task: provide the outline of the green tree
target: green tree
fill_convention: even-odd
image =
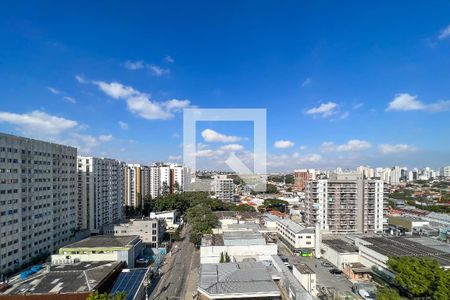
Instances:
[[[377,295],[377,300],[400,300],[401,298],[397,291],[394,289],[386,287],[381,287],[383,288],[378,288],[377,290],[376,297]]]
[[[220,255],[220,259],[219,263],[224,263],[225,261],[224,254],[222,251]]]
[[[143,201],[144,202],[143,215],[148,216],[152,210],[152,198],[150,194],[148,194],[144,196]]]
[[[225,262],[228,262],[226,263],[231,262],[231,259],[227,252],[225,252],[225,256],[224,258]]]
[[[445,270],[441,268],[437,260],[426,257],[416,258],[418,257],[402,257],[398,258],[390,258],[387,263],[389,268],[395,273],[395,283],[405,288],[415,297],[430,297],[435,300],[450,299],[450,270]]]

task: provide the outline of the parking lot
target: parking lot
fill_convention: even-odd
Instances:
[[[318,291],[326,294],[330,294],[337,293],[341,295],[352,294],[355,298],[358,297],[351,292],[352,283],[346,278],[344,274],[331,274],[329,271],[335,267],[327,267],[322,265],[322,263],[327,263],[327,261],[323,259],[318,259],[314,257],[303,257],[292,254],[281,241],[278,246],[279,252],[287,257],[289,261],[290,265],[297,263],[303,263],[309,266],[312,270],[316,272],[317,276],[317,285]]]

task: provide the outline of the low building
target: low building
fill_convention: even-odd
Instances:
[[[200,268],[198,287],[198,299],[202,300],[211,299],[268,299],[272,300],[281,299],[281,293],[273,279],[271,273],[265,265],[260,262],[242,262],[240,263],[202,264]]]
[[[23,300],[39,300],[43,299],[54,300],[85,300],[91,292],[97,291],[101,293],[110,291],[111,287],[126,263],[114,261],[98,261],[96,262],[81,262],[73,264],[59,265],[53,265],[26,279],[18,281],[9,289],[0,295],[0,299]]]
[[[431,224],[427,221],[425,221],[419,218],[410,216],[392,216],[388,218],[388,223],[391,234],[397,233],[401,235],[407,233],[411,234],[414,232],[419,232],[421,228],[425,226],[429,226]]]
[[[165,220],[166,224],[166,229],[169,230],[174,230],[178,228],[179,224],[177,218],[177,213],[176,209],[171,211],[153,212],[150,213],[150,218],[153,219],[161,219]]]
[[[304,264],[295,264],[294,263],[292,272],[295,277],[301,284],[306,291],[313,296],[317,295],[316,283],[317,284],[316,274],[308,265]]]
[[[371,279],[371,269],[362,264],[358,262],[355,263],[352,263],[344,264],[342,270],[343,272],[351,282],[355,282],[368,281]]]
[[[444,251],[426,246],[418,242],[415,242],[414,239],[409,239],[398,237],[363,237],[355,239],[355,245],[359,248],[360,262],[367,267],[368,267],[391,276],[394,275],[389,270],[387,264],[389,257],[400,257],[404,256],[419,257],[427,257],[436,259],[442,267],[447,269],[450,268],[450,254]]]
[[[359,254],[358,249],[356,246],[346,242],[340,239],[324,239],[321,244],[322,256],[340,270],[342,270],[344,265],[347,264],[355,263],[359,262]]]
[[[271,255],[277,255],[277,244],[269,237],[260,233],[252,231],[229,231],[219,234],[205,235],[202,239],[200,250],[200,261],[202,264],[207,263],[216,263],[220,262],[221,256],[226,254],[230,257],[231,261],[240,262],[246,259],[254,259],[258,261],[266,260],[270,260]]]
[[[246,212],[226,211],[216,211],[215,214],[218,218],[222,226],[230,224],[256,223],[260,223],[260,221],[262,214],[256,211],[254,212]]]
[[[165,231],[165,223],[163,219],[131,219],[128,223],[124,223],[116,225],[109,226],[108,233],[117,236],[127,236],[138,235],[144,243],[149,245],[153,248],[159,248],[162,241],[164,237]]]
[[[80,262],[116,261],[122,261],[126,263],[128,267],[133,268],[137,257],[142,254],[144,246],[140,237],[135,235],[136,236],[92,236],[83,240],[73,243],[64,247],[60,248],[58,254],[52,255],[51,258],[52,265],[57,265],[72,264]]]
[[[116,280],[111,290],[111,293],[114,294],[118,292],[125,292],[127,296],[126,299],[129,300],[139,300],[144,299],[145,295],[146,280],[147,280],[149,276],[150,268],[138,268],[134,269],[123,269]]]
[[[288,245],[291,250],[311,249],[314,248],[315,240],[315,232],[314,228],[310,228],[305,226],[301,224],[296,223],[289,219],[283,219],[279,218],[276,222],[277,226],[277,233],[280,239]]]

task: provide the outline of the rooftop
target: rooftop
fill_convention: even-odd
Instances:
[[[45,270],[37,276],[33,276],[26,280],[22,281],[8,290],[5,294],[13,295],[22,294],[50,294],[73,293],[86,293],[96,289],[102,283],[104,279],[112,275],[117,270],[123,267],[123,262],[82,262],[77,264],[65,265],[60,265],[50,266],[49,270]]]
[[[403,238],[399,237],[372,237],[370,238],[361,238],[365,241],[371,244],[365,246],[367,247],[382,254],[382,255],[396,257],[404,256],[423,257],[428,257],[437,259],[442,266],[450,266],[450,253],[449,253],[436,249],[423,245],[410,239]]]
[[[286,219],[281,219],[277,220],[277,221],[285,226],[295,234],[300,233],[314,233],[314,228],[308,228],[305,226],[301,224],[296,223],[293,221],[289,219],[285,218]]]
[[[219,219],[224,219],[237,218],[239,215],[240,220],[251,220],[259,218],[262,215],[258,212],[244,212],[224,211],[217,211],[215,212],[214,212]]]
[[[358,252],[358,248],[355,246],[344,241],[340,239],[330,239],[328,240],[324,240],[321,242],[327,245],[331,248],[340,253]]]
[[[145,277],[149,269],[143,268],[138,268],[136,269],[125,269],[120,273],[111,290],[111,293],[115,294],[117,292],[126,292],[127,296],[126,300],[131,300],[135,299],[136,295],[143,286]]]
[[[200,266],[199,287],[200,290],[210,295],[225,295],[229,296],[235,294],[239,294],[241,298],[245,294],[255,297],[266,295],[279,296],[280,292],[276,284],[273,282],[271,274],[267,269],[265,265],[260,262],[243,262],[239,263],[204,264]]]
[[[60,249],[69,248],[102,248],[127,247],[133,245],[136,238],[140,237],[136,235],[132,236],[113,236],[107,235],[109,236],[98,235],[100,236],[92,236],[77,242],[67,245]]]
[[[294,263],[295,268],[302,274],[315,274],[315,273],[307,264],[299,263]]]

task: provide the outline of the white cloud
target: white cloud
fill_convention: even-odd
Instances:
[[[197,150],[196,155],[198,157],[210,157],[214,155],[214,151],[210,149],[200,149],[202,150]]]
[[[61,92],[61,91],[57,89],[52,87],[48,87],[48,90],[52,93],[56,95],[60,94]]]
[[[112,140],[113,136],[110,134],[106,135],[101,135],[98,137],[99,141],[103,142],[107,142]]]
[[[450,110],[450,100],[439,101],[432,103],[428,104],[424,103],[417,99],[417,96],[406,93],[401,93],[396,95],[392,101],[387,106],[386,111],[412,111],[416,110],[416,111],[420,110],[432,112],[438,112]]]
[[[274,143],[274,146],[275,148],[284,149],[293,147],[295,143],[291,141],[287,140],[279,140]]]
[[[74,104],[76,103],[76,99],[72,97],[68,96],[64,96],[63,99],[67,100],[69,102]]]
[[[169,112],[170,111],[179,111],[190,106],[190,101],[188,100],[183,100],[173,99],[163,103],[163,104]]]
[[[225,143],[236,142],[242,139],[241,138],[237,136],[229,136],[222,134],[219,133],[211,129],[204,129],[201,134],[205,141],[210,142],[223,142]]]
[[[442,30],[441,31],[438,37],[441,40],[443,40],[449,37],[450,37],[450,25],[447,26],[447,27]]]
[[[309,154],[309,155],[297,157],[297,161],[304,163],[307,162],[317,162],[321,161],[322,157],[318,154]]]
[[[352,139],[347,142],[348,143],[337,145],[332,142],[324,142],[321,146],[321,151],[326,152],[330,152],[334,151],[341,152],[348,152],[359,151],[368,149],[372,146],[369,142],[361,140],[356,139]]]
[[[30,113],[21,114],[6,112],[0,112],[0,122],[8,123],[17,126],[20,131],[27,134],[34,133],[41,135],[53,135],[58,134],[66,130],[75,128],[78,124],[76,121],[71,120],[60,117],[54,116],[41,111],[36,110]]]
[[[307,78],[302,82],[301,87],[304,87],[310,84],[311,84],[312,81],[309,77]]]
[[[147,67],[152,73],[154,75],[158,77],[159,77],[170,74],[170,69],[166,68],[163,68],[159,66],[155,65],[148,65]]]
[[[170,55],[166,55],[164,58],[164,61],[170,63],[174,63],[175,61]]]
[[[392,144],[394,145],[388,144],[380,144],[378,147],[380,152],[383,154],[390,154],[407,152],[411,152],[416,151],[416,148],[413,146],[405,144]]]
[[[227,144],[229,145],[225,145],[220,148],[221,150],[230,151],[239,151],[244,149],[244,147],[242,145],[238,144]]]
[[[357,103],[353,105],[353,109],[356,110],[360,108],[365,104],[363,103]]]
[[[124,67],[127,69],[132,70],[136,70],[143,69],[145,66],[143,61],[142,60],[138,61],[132,61],[128,60],[124,63]]]
[[[84,77],[80,75],[75,75],[74,78],[80,83],[84,83],[88,82],[84,79]]]
[[[119,121],[118,123],[120,128],[125,130],[128,129],[129,125],[128,127],[128,124],[122,121]]]
[[[171,161],[177,161],[181,160],[182,156],[181,158],[181,155],[172,155],[168,157],[168,160]]]
[[[173,113],[191,105],[189,100],[180,100],[174,99],[164,102],[160,102],[152,101],[149,94],[142,93],[129,86],[126,86],[117,82],[113,82],[109,83],[101,81],[93,81],[92,83],[98,87],[101,91],[115,99],[122,99],[126,100],[128,110],[143,118],[150,120],[163,119],[168,119],[174,117]]]
[[[320,115],[323,117],[328,117],[336,113],[335,109],[337,108],[337,104],[333,102],[328,102],[326,103],[322,103],[320,106],[311,108],[306,111],[306,114],[315,115]]]
[[[109,83],[101,81],[93,81],[93,84],[97,85],[103,92],[115,99],[125,99],[139,94],[140,93],[131,87],[122,85],[122,84],[117,82],[113,82]]]
[[[401,111],[417,110],[421,110],[425,109],[425,106],[421,101],[417,100],[417,96],[414,96],[407,93],[400,93],[395,96],[393,100],[389,103],[387,108],[385,109],[388,111],[396,110]]]

